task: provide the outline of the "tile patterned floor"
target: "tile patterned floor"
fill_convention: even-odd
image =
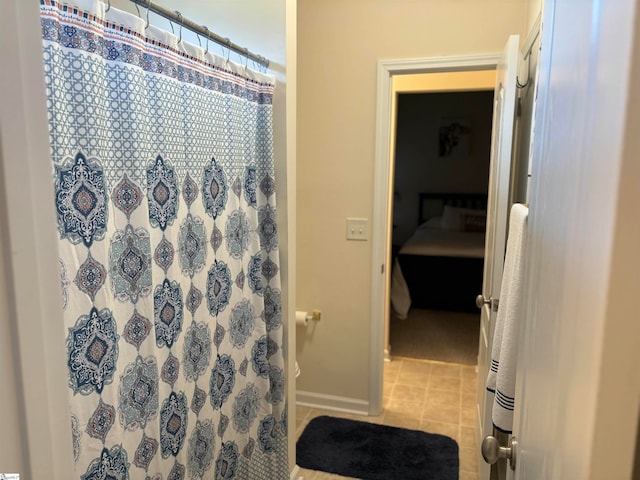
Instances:
[[[311,419],[321,415],[328,415],[365,421],[399,427],[417,429],[449,436],[458,442],[460,459],[460,480],[477,480],[476,439],[477,432],[476,405],[477,374],[473,366],[407,359],[395,359],[390,362],[385,363],[383,413],[378,417],[361,416],[300,406],[296,407],[296,432],[298,437]],[[301,469],[300,475],[306,480],[336,480],[349,478],[327,473]]]

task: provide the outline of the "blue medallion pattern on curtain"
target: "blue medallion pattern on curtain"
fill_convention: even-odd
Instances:
[[[77,478],[86,480],[281,479],[288,478],[281,295],[272,136],[273,79],[179,41],[174,35],[146,25],[144,20],[93,0],[40,0],[55,206],[59,236],[60,282],[65,322],[72,441]]]

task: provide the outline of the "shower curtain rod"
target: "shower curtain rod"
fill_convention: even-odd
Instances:
[[[228,48],[233,51],[244,56],[265,67],[268,68],[270,63],[269,59],[254,53],[232,42],[227,38],[222,37],[209,30],[207,26],[201,26],[186,18],[178,11],[172,11],[149,0],[129,0],[134,4],[139,5],[154,13],[179,24],[200,35]],[[110,5],[110,1],[107,3]]]

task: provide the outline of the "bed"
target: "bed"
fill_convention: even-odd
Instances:
[[[405,319],[410,307],[457,311],[476,311],[475,298],[481,291],[483,271],[487,194],[431,193],[420,193],[419,198],[419,209],[418,227],[412,236],[400,248],[394,260],[391,282],[391,301],[394,315]]]

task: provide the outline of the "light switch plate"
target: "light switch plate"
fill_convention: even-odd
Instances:
[[[347,240],[355,240],[364,241],[368,240],[369,236],[368,231],[368,218],[347,218]]]

